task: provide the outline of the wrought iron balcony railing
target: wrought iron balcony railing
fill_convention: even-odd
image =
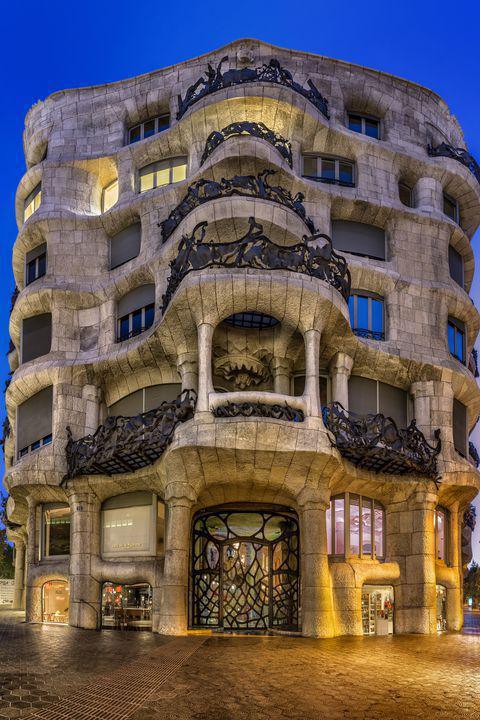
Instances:
[[[213,413],[216,417],[236,417],[240,416],[247,417],[256,417],[277,419],[296,422],[303,422],[305,418],[303,411],[292,407],[286,403],[284,405],[276,404],[269,404],[257,402],[248,402],[240,403],[228,402],[224,405],[220,405],[214,408]]]
[[[71,479],[80,475],[103,474],[110,475],[131,472],[152,464],[160,457],[171,441],[177,425],[193,417],[196,401],[196,393],[192,390],[184,390],[173,402],[163,402],[158,408],[133,417],[109,416],[93,435],[88,435],[78,440],[73,440],[70,428],[67,427],[68,439],[66,450],[68,472],[64,479]]]
[[[469,441],[469,456],[475,466],[477,469],[480,463],[480,457],[478,451],[476,447],[472,441]]]
[[[208,222],[202,222],[197,225],[190,236],[183,236],[180,242],[177,256],[170,264],[171,272],[163,299],[162,311],[165,312],[173,295],[183,279],[189,272],[210,267],[247,268],[273,270],[287,270],[312,276],[328,282],[342,294],[345,299],[349,297],[351,280],[346,261],[333,250],[330,238],[322,234],[314,234],[311,238],[304,237],[302,242],[291,246],[282,246],[273,242],[263,234],[263,226],[250,216],[248,231],[241,239],[228,243],[204,242]]]
[[[283,67],[277,59],[273,59],[259,68],[243,68],[239,69],[231,68],[222,73],[222,64],[230,59],[226,55],[219,63],[215,70],[209,63],[206,73],[187,89],[184,97],[178,95],[178,105],[177,120],[180,120],[189,108],[206,96],[222,89],[245,83],[264,82],[277,84],[288,87],[308,100],[328,119],[329,117],[328,102],[321,94],[311,79],[307,80],[308,90],[294,80],[290,71]]]
[[[437,457],[441,449],[440,430],[435,431],[436,446],[430,445],[413,420],[406,429],[399,429],[393,419],[380,414],[359,415],[346,411],[340,403],[335,402],[323,407],[323,417],[325,425],[334,435],[334,445],[344,457],[359,467],[379,473],[398,474],[415,474],[437,479]]]
[[[384,332],[371,330],[367,329],[357,328],[353,328],[353,333],[357,336],[362,338],[383,341],[385,340],[385,336]]]
[[[259,122],[242,121],[232,123],[221,130],[211,132],[207,139],[200,163],[201,166],[219,145],[220,145],[228,139],[237,136],[250,136],[259,138],[266,141],[275,148],[291,167],[293,166],[291,143],[275,132],[271,130],[263,123]]]
[[[304,195],[300,192],[294,196],[287,190],[279,186],[273,186],[269,184],[268,177],[275,174],[275,170],[267,169],[255,175],[238,175],[228,179],[223,178],[219,181],[202,179],[189,186],[187,193],[177,207],[172,210],[167,218],[159,224],[162,236],[162,242],[165,243],[184,218],[196,208],[205,203],[220,198],[227,198],[235,196],[249,197],[267,200],[279,204],[292,210],[304,222],[311,234],[315,233],[315,226],[312,219],[307,216],[303,203]]]
[[[469,357],[468,368],[474,376],[475,378],[479,377],[478,362],[478,355],[477,351],[474,347],[471,352]]]
[[[427,151],[430,156],[437,157],[446,157],[451,158],[459,162],[469,169],[479,183],[480,183],[480,166],[473,156],[464,148],[456,148],[444,142],[443,142],[437,146],[427,145]]]

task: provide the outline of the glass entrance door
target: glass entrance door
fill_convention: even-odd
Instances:
[[[267,629],[269,624],[269,582],[270,566],[269,549],[267,545],[250,542],[238,542],[223,545],[223,627],[234,629]]]

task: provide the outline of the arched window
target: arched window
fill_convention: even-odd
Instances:
[[[117,178],[102,189],[102,201],[101,208],[102,214],[106,212],[117,203],[118,199],[118,180]]]
[[[155,288],[154,284],[146,284],[136,288],[120,299],[118,303],[117,314],[117,342],[121,342],[140,334],[150,327],[154,323],[155,307]]]
[[[28,285],[46,274],[47,254],[47,247],[46,243],[42,243],[28,252],[27,252],[25,260],[25,285]]]
[[[128,145],[142,140],[152,136],[169,128],[170,124],[170,117],[168,113],[160,116],[149,119],[129,129],[128,134]]]
[[[385,511],[383,507],[377,500],[351,493],[346,493],[332,498],[326,512],[327,540],[327,551],[330,556],[356,556],[361,557],[383,559],[385,555]]]
[[[134,258],[139,255],[141,243],[141,223],[137,222],[125,228],[114,236],[110,238],[109,247],[109,251],[110,258],[109,269],[114,269]]]
[[[187,171],[187,157],[183,157],[172,158],[152,163],[140,169],[139,174],[139,192],[142,193],[151,189],[185,180]]]
[[[408,184],[403,182],[399,182],[398,188],[399,192],[399,197],[402,204],[406,206],[411,208],[414,206],[413,201],[413,193],[412,189]]]
[[[52,580],[45,583],[42,588],[42,618],[43,622],[49,623],[68,624],[69,614],[70,591],[68,582],[61,580]]]
[[[42,195],[41,188],[41,183],[39,183],[34,189],[26,198],[24,202],[24,222],[40,207]]]
[[[384,300],[380,295],[367,291],[359,290],[355,290],[350,294],[348,302],[349,306],[350,321],[353,332],[360,337],[377,340],[385,340],[384,315]]]

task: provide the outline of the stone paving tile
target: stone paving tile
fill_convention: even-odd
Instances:
[[[77,720],[81,718],[112,717],[112,710],[123,706],[121,717],[136,720],[377,720],[480,720],[480,636],[454,634],[428,637],[400,636],[385,638],[337,638],[329,640],[277,637],[233,637],[211,636],[204,638],[171,639],[145,633],[91,632],[64,627],[24,625],[19,614],[0,612],[0,719],[33,717],[40,710],[38,717]],[[191,650],[175,666],[175,654],[180,655],[182,642],[191,643]],[[141,681],[128,692],[128,682],[132,680],[132,667],[137,667]],[[468,623],[469,630],[480,626],[480,619]],[[61,708],[63,714],[53,714],[54,708]],[[90,709],[97,702],[98,712]]]

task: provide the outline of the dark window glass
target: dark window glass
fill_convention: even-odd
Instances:
[[[353,167],[350,163],[346,163],[340,162],[339,165],[339,179],[341,183],[353,184]]]
[[[453,405],[453,427],[454,447],[459,453],[465,457],[467,456],[467,408],[461,402],[454,398]]]
[[[57,556],[68,555],[70,552],[70,511],[69,507],[46,506],[44,509],[43,542],[43,556]]]
[[[410,187],[400,182],[399,187],[399,194],[400,200],[405,206],[409,207],[413,207],[412,196],[412,191]]]
[[[142,330],[142,309],[138,309],[132,313],[132,335],[139,334]]]
[[[131,129],[129,135],[129,142],[132,143],[139,141],[141,137],[141,127],[140,125]]]
[[[238,313],[228,317],[223,321],[228,325],[235,327],[262,329],[276,326],[279,321],[274,317],[253,311],[251,312]]]
[[[369,298],[361,296],[357,296],[357,319],[356,328],[364,330],[369,330],[368,314],[368,310]]]
[[[462,256],[453,246],[449,245],[449,268],[452,279],[464,289],[464,265]]]
[[[46,274],[46,254],[42,254],[42,255],[38,257],[38,268],[37,277],[40,277]]]
[[[146,329],[152,326],[154,319],[154,306],[153,304],[148,306],[145,309],[145,329]]]
[[[317,157],[305,156],[304,159],[304,175],[308,177],[317,177]]]
[[[371,299],[372,315],[372,331],[375,333],[383,334],[384,323],[383,320],[383,301],[375,299]]]
[[[444,214],[454,221],[458,223],[458,207],[456,201],[452,198],[445,194],[443,196],[443,208]]]
[[[155,132],[155,120],[151,120],[146,122],[145,122],[143,126],[144,128],[144,138],[146,138],[152,136]]]
[[[349,301],[350,323],[354,333],[361,337],[379,340],[384,340],[383,300],[379,298],[375,298],[369,295],[363,295],[355,293],[350,294]]]
[[[165,130],[169,128],[170,124],[170,120],[169,115],[163,115],[165,116],[160,116],[157,120],[158,124],[158,128],[157,131],[160,132]]]
[[[27,263],[26,283],[27,285],[34,281],[40,277],[44,276],[46,272],[46,253],[43,254],[33,259]]]
[[[27,270],[27,284],[29,284],[35,280],[37,279],[36,269],[36,265],[37,261],[33,260],[28,263]]]
[[[450,351],[460,362],[465,363],[465,332],[463,323],[461,321],[450,319],[448,323],[448,342]]]
[[[128,338],[129,334],[129,317],[128,315],[123,317],[120,320],[120,339],[124,339]]]
[[[335,181],[335,161],[333,160],[322,159],[322,173],[321,175],[322,179],[330,180]]]
[[[359,116],[353,115],[349,115],[349,129],[359,133],[362,133],[362,118]]]
[[[370,137],[377,139],[379,138],[379,125],[378,121],[369,119],[365,119],[365,134]]]

